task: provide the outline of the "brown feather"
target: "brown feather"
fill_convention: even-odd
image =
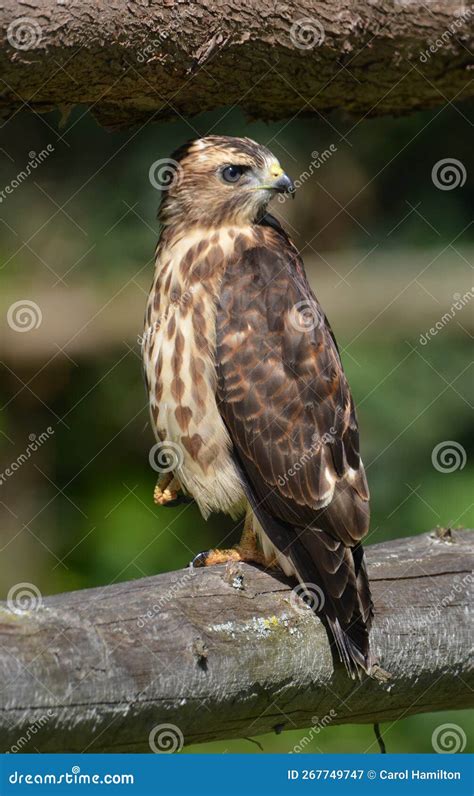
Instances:
[[[368,531],[369,517],[367,484],[360,456],[357,423],[353,403],[334,337],[322,310],[306,280],[301,261],[286,236],[273,224],[263,223],[261,230],[263,244],[245,249],[237,259],[228,262],[221,282],[217,313],[217,342],[216,357],[219,407],[229,432],[239,461],[266,533],[293,565],[302,582],[319,584],[325,595],[324,613],[342,659],[351,671],[358,666],[370,668],[368,634],[372,612],[370,593],[359,541]],[[307,308],[311,322],[306,329],[294,308]]]
[[[219,509],[237,516],[247,499],[263,530],[261,540],[268,553],[304,584],[316,584],[324,594],[323,618],[331,631],[340,655],[349,671],[370,667],[368,635],[373,610],[360,542],[369,525],[368,488],[360,456],[357,418],[332,330],[307,282],[302,262],[293,244],[275,219],[263,214],[276,186],[267,182],[283,172],[272,152],[249,139],[211,136],[188,143],[173,154],[175,177],[163,193],[159,216],[164,228],[156,254],[156,270],[147,308],[143,353],[152,422],[157,439],[181,451],[173,475],[178,484],[195,498],[204,516]],[[229,164],[240,169],[241,178],[233,185],[223,178]]]

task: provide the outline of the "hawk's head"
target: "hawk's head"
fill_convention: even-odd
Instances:
[[[197,224],[201,226],[214,226],[221,224],[245,225],[253,222],[264,214],[268,203],[276,193],[294,193],[294,184],[284,172],[275,156],[265,147],[248,138],[241,138],[222,136],[208,136],[188,143],[173,153],[169,162],[174,171],[173,177],[163,195],[159,216],[163,224],[169,224],[184,220],[189,224]]]

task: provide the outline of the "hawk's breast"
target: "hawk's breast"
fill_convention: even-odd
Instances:
[[[235,257],[237,232],[227,226],[214,233],[204,230],[194,230],[181,238],[165,233],[158,247],[155,275],[147,306],[146,323],[142,346],[152,422],[157,438],[163,442],[163,451],[170,442],[180,462],[175,474],[184,489],[195,498],[205,517],[212,511],[224,511],[237,516],[243,505],[243,494],[239,478],[231,458],[231,441],[215,401],[217,384],[215,362],[216,334],[216,308],[222,276],[229,258]]]

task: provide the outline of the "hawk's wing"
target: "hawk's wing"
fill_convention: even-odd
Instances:
[[[316,512],[327,506],[343,484],[347,485],[355,502],[363,505],[369,498],[365,476],[359,453],[358,428],[351,396],[331,329],[306,280],[295,252],[282,237],[271,230],[267,231],[268,244],[249,249],[227,269],[221,288],[217,325],[218,396],[222,413],[245,470],[249,474],[257,496],[271,514],[286,522],[303,526],[314,521]],[[341,522],[330,529],[347,545],[354,545],[367,532],[365,513],[361,506],[363,516],[340,517]]]
[[[326,610],[343,629],[362,619],[362,625],[370,621],[371,602],[360,597],[366,586],[361,552],[354,556],[351,550],[367,532],[369,516],[367,483],[359,454],[358,428],[352,399],[331,329],[307,282],[299,256],[284,233],[264,225],[260,230],[261,244],[243,251],[239,258],[229,264],[223,277],[217,315],[217,347],[216,358],[219,408],[227,426],[241,467],[252,492],[252,500],[266,532],[278,548],[289,557],[303,582],[320,583],[328,603]],[[365,653],[367,635],[358,627],[356,645]],[[355,567],[354,558],[361,559]]]

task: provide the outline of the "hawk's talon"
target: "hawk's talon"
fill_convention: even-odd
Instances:
[[[190,568],[199,567],[204,567],[233,562],[243,562],[252,563],[265,566],[265,560],[262,552],[254,548],[250,548],[240,544],[233,548],[221,550],[219,549],[212,549],[207,551],[203,551],[197,554],[190,564]]]
[[[154,491],[154,500],[155,504],[160,505],[164,505],[176,500],[178,493],[175,491],[167,488],[163,491],[157,486]]]
[[[238,545],[232,548],[223,550],[217,549],[213,549],[201,552],[197,554],[190,564],[190,568],[209,566],[231,562],[244,562],[256,564],[262,566],[272,566],[274,562],[267,562],[263,552],[259,547],[257,535],[252,524],[252,516],[250,512],[246,518],[241,539]]]
[[[192,569],[196,567],[198,568],[206,566],[206,562],[208,555],[210,551],[201,551],[193,558],[189,564],[189,568]]]
[[[190,564],[190,568],[199,567],[204,567],[227,563],[230,561],[234,562],[243,560],[238,548],[225,549],[227,550],[212,549],[198,553]]]
[[[154,490],[153,497],[155,504],[162,506],[176,501],[180,487],[179,483],[172,473],[168,473],[158,480]]]

